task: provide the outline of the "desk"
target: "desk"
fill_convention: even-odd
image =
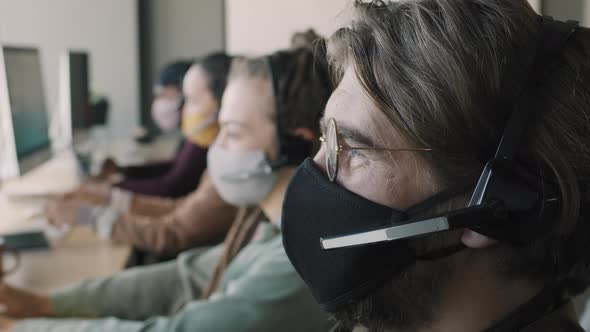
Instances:
[[[111,241],[98,239],[91,230],[81,226],[75,228],[66,238],[52,242],[52,250],[21,253],[21,265],[18,271],[5,278],[12,285],[35,291],[46,291],[88,278],[106,276],[123,269],[131,250],[128,246],[115,245]],[[40,197],[46,194],[59,194],[73,190],[80,185],[75,157],[72,152],[65,152],[21,178],[5,183],[0,194],[0,235],[18,232],[44,230],[45,226],[42,221],[28,218],[35,209],[40,210],[45,202],[45,198],[15,200],[8,197],[7,192],[39,192]],[[114,142],[107,147],[109,148],[96,153],[110,153],[116,156],[126,156],[139,162],[172,158],[179,140],[175,136],[160,138],[150,145],[141,145],[130,142]]]
[[[17,272],[6,277],[7,281],[13,285],[35,291],[46,291],[88,278],[109,275],[122,269],[130,253],[130,248],[126,246],[117,246],[106,240],[99,240],[90,229],[82,227],[75,227],[71,233],[62,239],[54,242],[51,250],[21,252],[21,265]],[[75,188],[79,183],[76,170],[76,162],[74,156],[70,153],[63,153],[21,179],[8,182],[5,186],[9,189],[36,188],[43,188],[55,193],[64,192]],[[34,208],[40,209],[44,201],[40,199],[22,200],[9,199],[6,194],[0,192],[0,234],[37,230],[43,230],[44,225],[40,220],[35,221],[27,217]]]
[[[5,278],[11,285],[33,291],[45,292],[77,282],[84,279],[110,275],[123,269],[130,253],[129,247],[113,245],[109,240],[98,240],[90,229],[79,227],[73,230],[66,238],[53,244],[51,250],[25,252],[21,253],[21,263],[19,269],[14,273]]]

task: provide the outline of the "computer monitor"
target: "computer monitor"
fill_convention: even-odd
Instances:
[[[90,107],[89,78],[89,58],[87,53],[81,52],[69,52],[68,56],[69,78],[69,93],[72,135],[74,145],[82,142],[86,140],[88,136],[88,132],[94,123],[93,114]]]
[[[71,143],[73,151],[78,163],[78,169],[81,175],[87,175],[90,171],[92,151],[91,140],[91,132],[92,128],[96,123],[95,114],[90,105],[89,72],[89,57],[87,53],[78,51],[69,51],[64,53],[60,61],[61,67],[60,89],[64,108],[69,120],[68,125],[68,133],[71,134]]]
[[[32,48],[25,48],[3,47],[4,70],[8,95],[12,133],[14,140],[16,158],[18,162],[18,173],[23,174],[47,161],[52,156],[49,132],[48,117],[39,52]]]

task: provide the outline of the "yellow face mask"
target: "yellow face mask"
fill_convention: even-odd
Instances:
[[[192,143],[202,147],[208,147],[213,143],[219,132],[219,126],[217,120],[217,116],[215,112],[204,112],[202,113],[194,113],[184,114],[182,120],[182,132],[186,139]]]

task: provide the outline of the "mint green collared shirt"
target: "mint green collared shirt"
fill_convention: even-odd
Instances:
[[[55,292],[50,296],[57,316],[70,319],[37,319],[21,321],[15,328],[15,332],[75,332],[96,332],[100,331],[125,332],[163,332],[192,331],[196,332],[223,331],[328,331],[332,324],[316,303],[288,259],[284,250],[281,237],[275,225],[265,224],[262,239],[251,243],[243,249],[230,265],[224,275],[220,289],[207,300],[198,300],[223,249],[222,245],[207,250],[197,249],[185,252],[172,262],[127,270],[108,278],[88,281]]]

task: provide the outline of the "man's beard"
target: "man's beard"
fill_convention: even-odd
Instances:
[[[386,284],[366,298],[335,313],[334,317],[341,323],[343,328],[351,330],[355,326],[361,325],[368,328],[370,332],[393,331],[412,331],[430,325],[435,320],[435,311],[441,304],[444,288],[450,279],[452,271],[449,261],[445,258],[434,261],[420,262],[408,268],[402,273],[394,277]]]

